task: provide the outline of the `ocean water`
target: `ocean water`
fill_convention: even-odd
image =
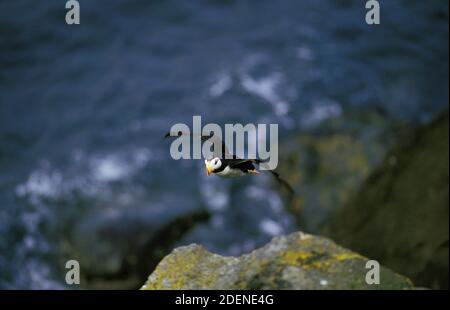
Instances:
[[[64,1],[5,0],[0,2],[0,288],[64,288],[64,261],[74,258],[90,264],[88,268],[114,272],[135,245],[165,224],[199,210],[206,210],[211,216],[182,235],[175,245],[197,242],[218,253],[236,255],[250,251],[277,235],[298,229],[268,177],[227,180],[205,176],[201,161],[173,161],[169,154],[170,142],[162,138],[174,123],[192,123],[192,115],[201,115],[204,123],[279,123],[281,140],[351,111],[380,111],[393,122],[405,122],[412,127],[428,121],[448,106],[448,1],[381,1],[381,25],[366,25],[364,0],[289,1],[153,1],[141,0],[81,1],[81,25],[66,26]]]

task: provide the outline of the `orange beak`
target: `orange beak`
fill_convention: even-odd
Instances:
[[[212,173],[213,173],[214,168],[213,167],[211,164],[211,162],[205,160],[205,162],[206,172],[208,176]]]

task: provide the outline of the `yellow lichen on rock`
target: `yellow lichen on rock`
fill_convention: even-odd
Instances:
[[[226,257],[211,253],[198,245],[191,245],[178,248],[161,261],[142,289],[324,289],[336,288],[345,289],[355,288],[362,289],[413,288],[409,280],[382,267],[382,273],[386,283],[377,287],[368,285],[365,280],[367,258],[340,247],[331,240],[298,232],[287,236],[277,237],[263,247],[241,257]]]

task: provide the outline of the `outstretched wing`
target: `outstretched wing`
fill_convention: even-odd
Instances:
[[[226,160],[230,167],[235,167],[235,166],[243,163],[248,162],[254,163],[260,166],[266,162],[259,159],[240,159],[235,156],[230,154],[228,149],[223,141],[219,138],[215,136],[209,135],[205,135],[189,133],[184,133],[180,131],[178,132],[168,132],[165,136],[165,138],[170,137],[188,136],[195,137],[201,137],[201,141],[211,140],[213,147],[213,156]],[[290,195],[292,195],[295,193],[293,189],[287,181],[280,177],[278,173],[272,170],[267,169],[278,182],[287,189]],[[216,147],[220,145],[222,147]]]
[[[228,149],[225,144],[221,139],[216,136],[210,135],[204,135],[193,133],[185,133],[180,131],[178,132],[170,132],[166,133],[165,138],[170,137],[188,136],[195,137],[200,137],[202,142],[204,142],[210,140],[212,144],[213,152],[213,156],[216,157],[223,159],[224,158],[236,158],[230,154]]]
[[[244,159],[236,158],[235,156],[235,158],[227,160],[227,162],[230,166],[232,168],[238,165],[243,163],[248,162],[254,163],[258,165],[264,161],[257,159]]]

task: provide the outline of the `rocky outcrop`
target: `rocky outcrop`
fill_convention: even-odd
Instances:
[[[373,169],[380,163],[393,140],[392,129],[389,123],[384,116],[378,113],[365,113],[353,112],[323,122],[316,128],[312,128],[288,138],[280,147],[280,158],[278,170],[295,189],[296,195],[287,199],[286,208],[294,217],[300,230],[316,234],[321,234],[321,230],[328,222],[334,210],[346,204],[355,193]],[[400,131],[397,127],[394,131]]]
[[[366,283],[366,264],[369,259],[337,245],[331,240],[298,232],[287,236],[277,237],[265,246],[250,253],[239,257],[226,257],[211,253],[201,246],[194,244],[177,248],[160,262],[156,269],[149,277],[142,289],[410,289],[414,287],[408,279],[381,266],[380,273],[380,284],[374,284],[370,285]]]
[[[205,210],[193,208],[178,209],[172,208],[171,212],[157,208],[148,208],[144,210],[136,209],[129,209],[113,213],[102,212],[91,214],[81,221],[73,228],[70,238],[65,246],[66,256],[77,259],[82,267],[81,275],[83,288],[94,289],[135,289],[140,287],[150,271],[154,269],[158,262],[175,247],[184,234],[196,225],[209,219],[209,213]]]
[[[387,155],[382,163],[372,172],[356,195],[342,208],[334,213],[325,233],[344,246],[378,260],[384,265],[410,277],[416,285],[434,288],[448,288],[449,241],[449,116],[447,112],[435,121],[401,140],[397,146]]]

